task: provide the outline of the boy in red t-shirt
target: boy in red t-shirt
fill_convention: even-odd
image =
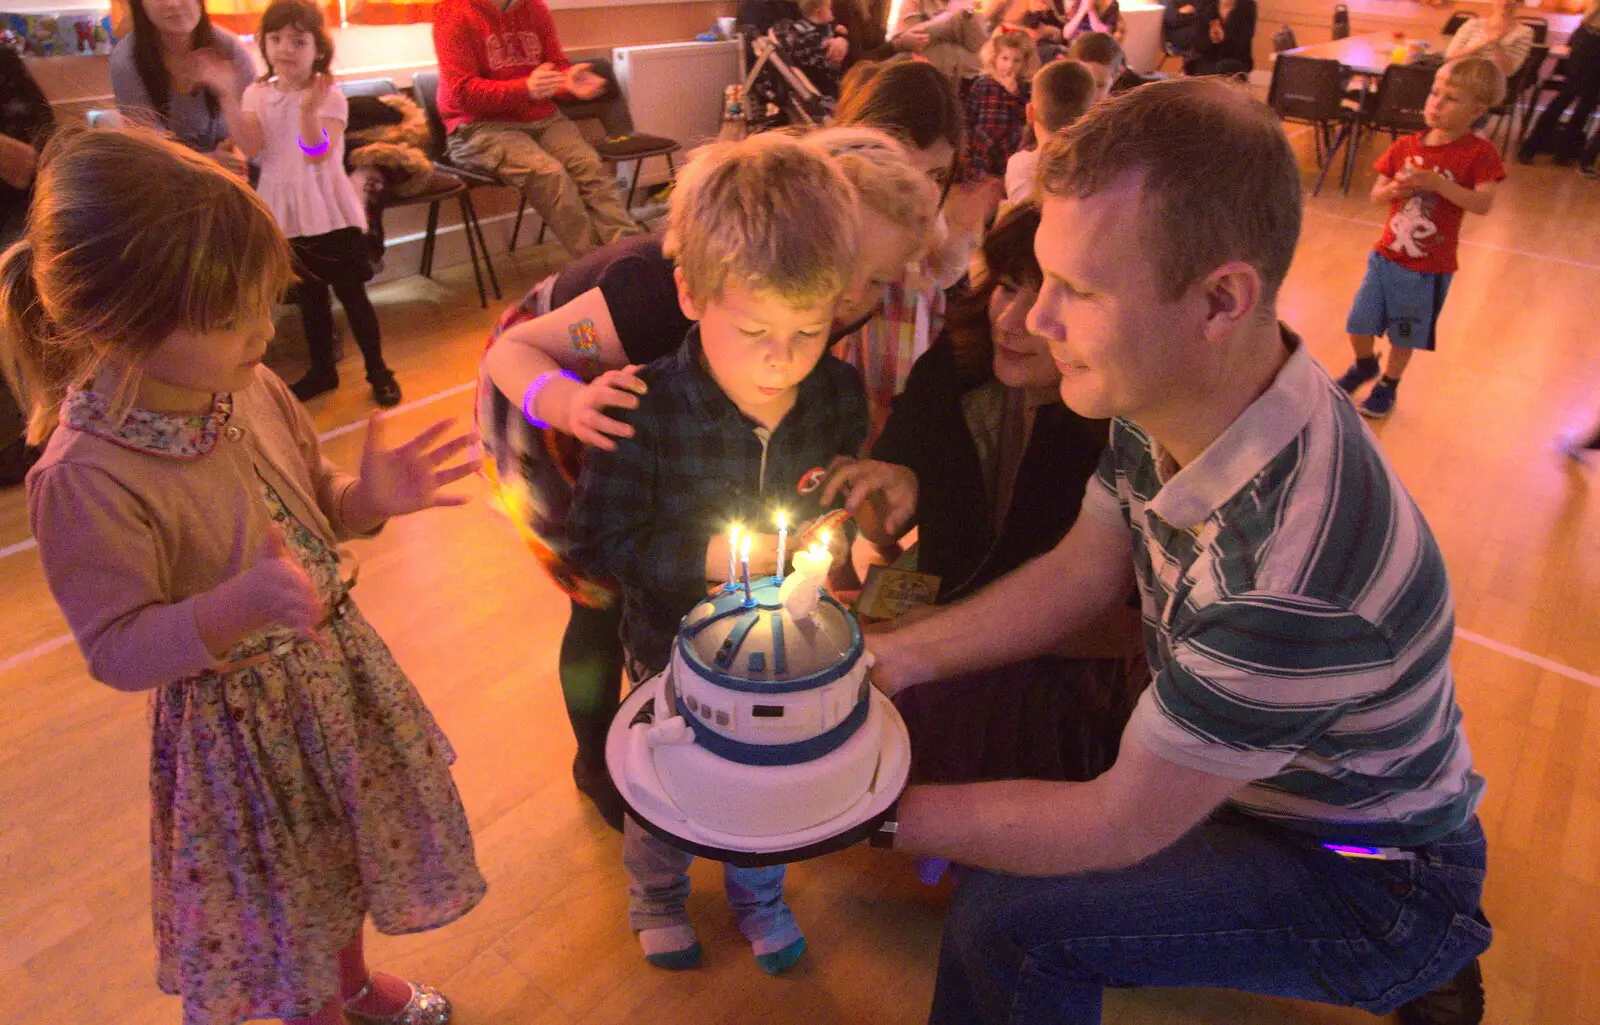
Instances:
[[[1337,382],[1349,394],[1380,374],[1375,348],[1376,335],[1387,335],[1390,345],[1385,373],[1358,408],[1363,415],[1381,419],[1392,413],[1401,376],[1414,350],[1434,350],[1438,318],[1457,264],[1457,246],[1463,213],[1487,214],[1492,206],[1495,184],[1507,177],[1494,144],[1471,131],[1473,124],[1504,97],[1505,77],[1493,63],[1480,58],[1466,58],[1441,68],[1423,111],[1428,131],[1398,139],[1374,164],[1379,176],[1370,193],[1373,204],[1390,203],[1390,216],[1370,259],[1346,323],[1356,360]]]
[[[438,107],[448,133],[447,148],[453,162],[494,175],[516,185],[571,255],[579,256],[600,245],[643,230],[625,208],[613,177],[604,174],[599,155],[555,105],[555,99],[596,99],[607,89],[607,82],[586,64],[572,64],[563,52],[549,7],[543,0],[442,0],[434,7],[433,34],[439,69]]]

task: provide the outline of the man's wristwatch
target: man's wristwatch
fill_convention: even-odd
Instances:
[[[885,818],[879,826],[868,838],[869,846],[875,849],[890,850],[894,849],[898,828],[898,798],[891,805]]]

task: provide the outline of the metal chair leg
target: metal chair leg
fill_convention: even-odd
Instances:
[[[625,210],[632,212],[633,200],[639,177],[642,172],[643,157],[633,160],[633,171],[629,179],[629,186],[625,202]]]
[[[472,230],[476,234],[478,246],[484,257],[485,267],[494,296],[498,301],[503,298],[480,222],[476,215],[475,207],[471,202],[469,193],[463,193],[472,212],[471,219]]]
[[[480,270],[477,245],[474,235],[473,226],[476,220],[472,205],[467,192],[463,191],[459,198],[461,208],[463,232],[466,238],[475,281],[480,298],[480,306],[487,309],[487,296],[485,292],[482,274]],[[487,250],[484,255],[487,259]]]
[[[519,203],[513,227],[510,234],[507,246],[507,253],[515,251],[526,206],[526,196],[519,191]]]
[[[431,278],[433,267],[433,260],[441,201],[435,200],[429,207],[426,228],[421,257],[420,274],[425,277]]]
[[[1317,196],[1329,169],[1332,167],[1335,157],[1346,140],[1350,127],[1346,125],[1341,131],[1328,154],[1328,158],[1318,175],[1313,190],[1313,196]]]

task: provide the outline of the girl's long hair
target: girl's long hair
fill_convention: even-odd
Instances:
[[[203,334],[226,329],[279,300],[291,279],[290,251],[267,207],[246,184],[209,159],[144,127],[118,131],[71,128],[59,131],[44,151],[24,237],[0,257],[0,362],[29,413],[28,441],[40,445],[49,436],[66,392],[91,380],[108,357],[136,372],[144,357],[177,329]],[[112,406],[124,410],[133,393],[126,378]]]
[[[163,60],[159,32],[144,7],[144,0],[130,0],[134,26],[133,39],[133,57],[136,70],[150,97],[155,111],[163,124],[169,119],[172,88],[172,80]],[[191,34],[191,44],[194,49],[211,48],[217,39],[203,0],[196,0],[200,9],[200,19]],[[204,89],[204,98],[209,113],[214,118],[220,109],[216,97]]]

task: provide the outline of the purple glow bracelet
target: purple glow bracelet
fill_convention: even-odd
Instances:
[[[316,157],[327,153],[331,145],[331,139],[325,127],[322,133],[322,138],[319,144],[314,146],[308,146],[298,134],[297,143],[301,151],[308,157]]]
[[[533,410],[539,393],[552,378],[565,377],[581,384],[581,380],[572,371],[562,370],[552,370],[539,374],[525,391],[521,406],[522,412],[527,422],[537,428],[550,429],[551,425],[537,416]]]

